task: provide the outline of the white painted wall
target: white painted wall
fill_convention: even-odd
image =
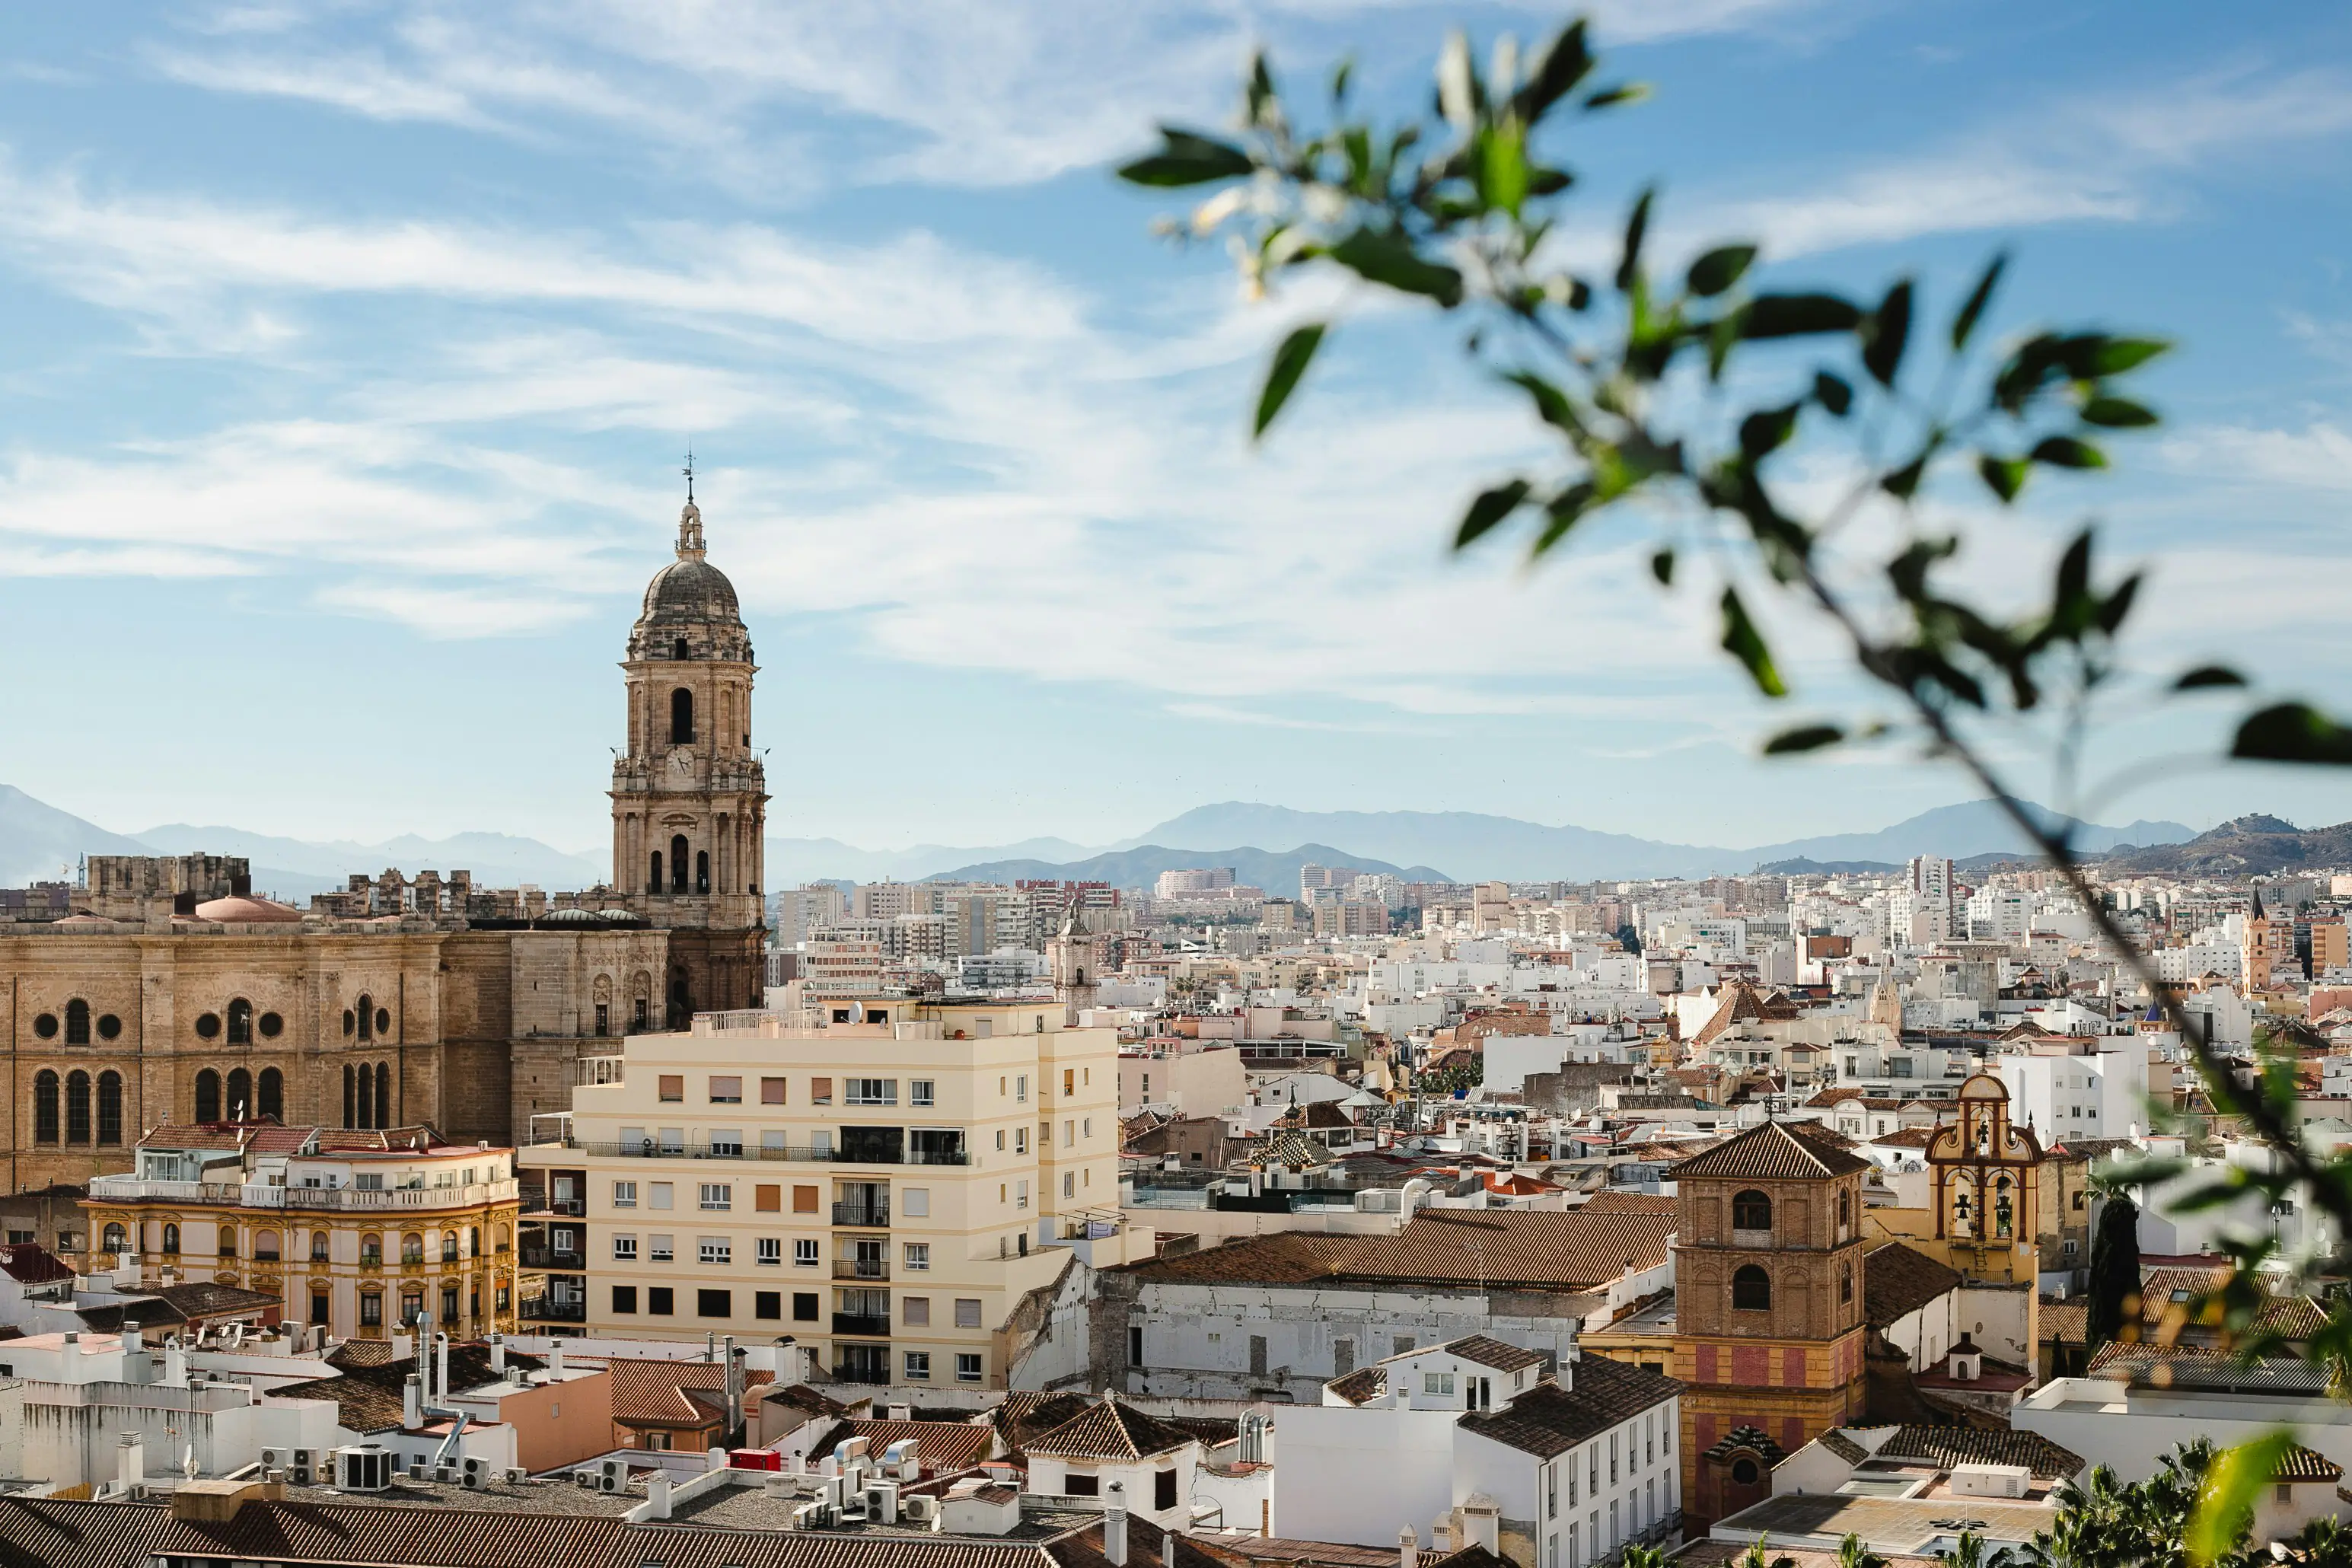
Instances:
[[[1459,1413],[1303,1405],[1278,1412],[1273,1438],[1275,1465],[1273,1531],[1279,1537],[1347,1542],[1395,1549],[1401,1527],[1411,1525],[1427,1545],[1431,1521],[1453,1507],[1454,1423]]]
[[[2082,1457],[2090,1465],[2105,1464],[2126,1484],[2154,1476],[2159,1458],[2181,1444],[2203,1436],[2225,1447],[2285,1426],[2294,1427],[2297,1441],[2352,1471],[2352,1406],[2321,1397],[2288,1398],[2137,1388],[2100,1378],[2054,1379],[2011,1410],[2013,1428],[2033,1431]]]

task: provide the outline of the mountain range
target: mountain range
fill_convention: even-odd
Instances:
[[[1745,872],[1772,862],[1897,865],[1918,854],[1964,858],[2026,853],[2026,846],[1990,801],[1939,807],[1874,832],[1840,833],[1744,848],[1680,844],[1484,814],[1454,812],[1309,812],[1257,803],[1228,802],[1196,807],[1118,844],[1088,847],[1054,837],[972,848],[925,844],[897,850],[869,850],[828,838],[771,838],[766,845],[769,884],[777,889],[813,880],[1066,879],[1148,886],[1162,869],[1230,865],[1241,881],[1280,892],[1297,889],[1299,866],[1318,862],[1422,880],[1630,879]],[[127,835],[108,830],[0,784],[0,887],[70,876],[81,855],[215,853],[245,856],[253,863],[256,889],[295,899],[342,885],[351,871],[469,868],[484,885],[592,886],[608,873],[602,852],[570,853],[529,837],[476,831],[436,839],[407,835],[378,842],[304,840],[230,826],[168,824]],[[2078,840],[2096,853],[2128,846],[2142,853],[2198,838],[2195,830],[2174,821],[2137,821],[2123,826],[2083,826]],[[2273,841],[2263,854],[2285,852]]]

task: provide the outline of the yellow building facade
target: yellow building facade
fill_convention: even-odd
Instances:
[[[701,1017],[691,1032],[631,1037],[620,1056],[587,1061],[569,1114],[520,1152],[528,1180],[543,1196],[527,1222],[525,1262],[545,1271],[545,1289],[524,1315],[561,1332],[699,1339],[711,1332],[794,1339],[837,1378],[859,1383],[1002,1387],[1024,1304],[1060,1279],[1074,1252],[1099,1268],[1127,1262],[1128,1232],[1118,1206],[1116,1031],[1067,1026],[1061,1002],[937,1002],[871,997],[824,1001],[790,1012]]]
[[[158,1128],[139,1142],[132,1173],[93,1178],[86,1202],[92,1273],[110,1268],[152,1285],[168,1279],[236,1285],[279,1297],[283,1321],[322,1327],[331,1339],[381,1339],[425,1317],[459,1338],[514,1329],[519,1189],[511,1148],[446,1142],[427,1127],[371,1132],[247,1121]]]

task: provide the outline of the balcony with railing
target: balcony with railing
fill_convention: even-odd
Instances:
[[[836,1202],[832,1205],[832,1222],[835,1226],[880,1228],[889,1226],[889,1205],[886,1202]]]
[[[832,1315],[832,1331],[835,1335],[887,1338],[889,1333],[889,1320],[887,1314],[873,1315],[836,1312]]]
[[[543,1297],[520,1302],[518,1315],[524,1320],[565,1322],[584,1322],[586,1316],[586,1303],[585,1300],[567,1300]]]
[[[975,1163],[970,1152],[960,1148],[949,1150],[818,1147],[782,1147],[732,1143],[667,1142],[658,1140],[611,1141],[565,1139],[559,1144],[538,1145],[534,1147],[560,1147],[591,1157],[898,1165],[968,1166]]]
[[[127,1175],[92,1177],[89,1184],[90,1202],[150,1202],[233,1205],[251,1209],[354,1213],[425,1211],[470,1207],[520,1200],[520,1189],[515,1179],[460,1185],[377,1189],[285,1186],[263,1184],[226,1184],[154,1180]]]
[[[835,1259],[833,1265],[833,1278],[839,1280],[886,1282],[891,1278],[887,1259]]]

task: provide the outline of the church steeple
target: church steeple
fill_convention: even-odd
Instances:
[[[614,879],[632,910],[673,931],[750,931],[764,926],[764,769],[751,747],[751,707],[756,664],[735,591],[726,575],[709,563],[701,513],[693,497],[691,455],[686,465],[689,496],[680,513],[675,561],[654,575],[629,637],[624,668],[627,704],[627,745],[613,772]],[[675,939],[673,971],[664,990],[670,1019],[678,1027],[694,1010],[757,1005],[762,977],[677,963]]]

